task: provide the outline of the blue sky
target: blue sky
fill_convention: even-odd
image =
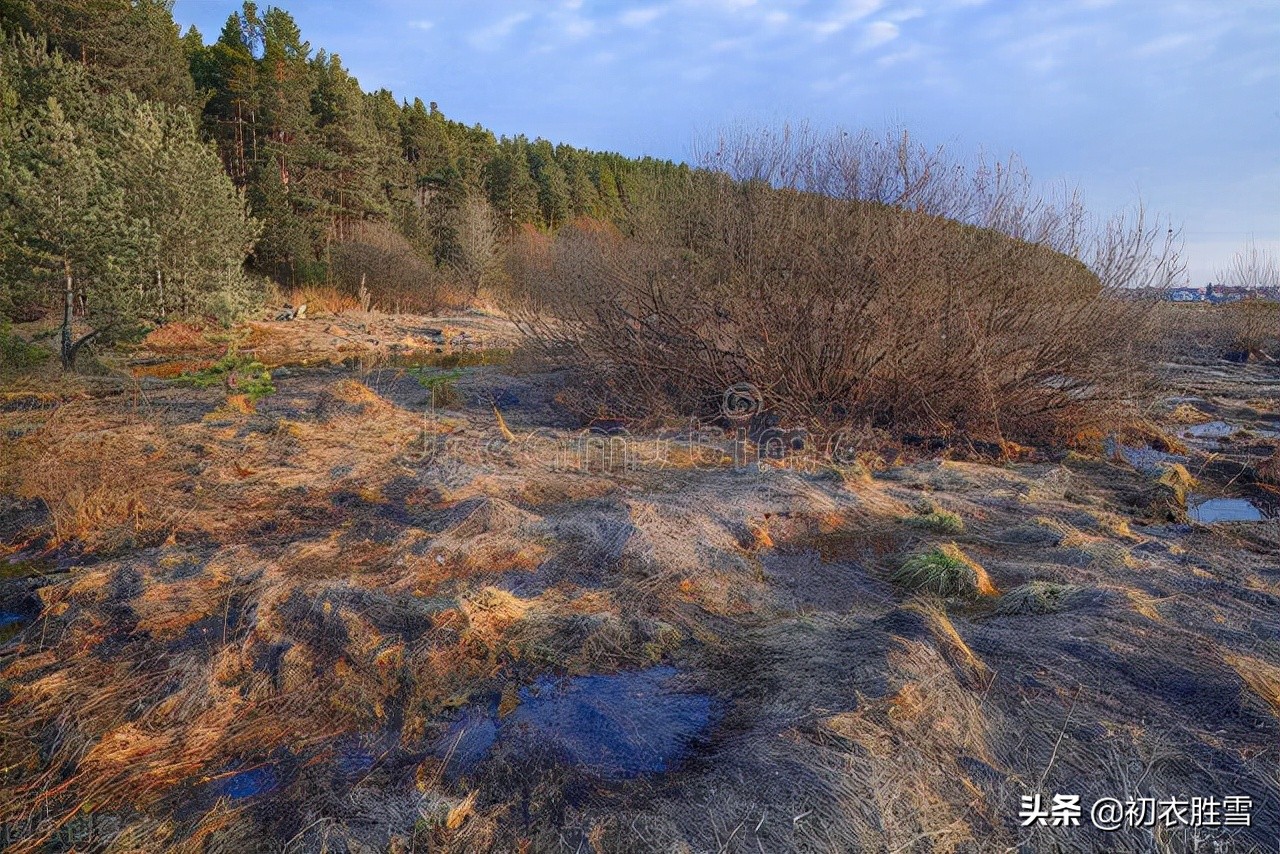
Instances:
[[[1141,199],[1184,229],[1189,278],[1200,285],[1248,239],[1280,253],[1280,4],[1274,0],[1046,0],[1037,3],[988,0],[671,0],[635,3],[600,0],[353,0],[343,3],[288,0],[278,5],[292,13],[312,47],[336,52],[366,88],[388,87],[401,97],[436,101],[448,116],[505,134],[519,133],[627,154],[687,159],[694,141],[725,126],[796,121],[847,128],[906,126],[919,139],[964,153],[1020,154],[1036,179],[1078,184],[1093,211],[1109,212]],[[237,4],[223,0],[177,0],[173,15],[184,26],[195,24],[210,41]]]

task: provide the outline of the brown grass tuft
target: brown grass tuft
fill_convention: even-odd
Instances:
[[[289,304],[296,306],[307,304],[307,315],[319,313],[340,314],[350,311],[359,311],[362,307],[357,297],[331,287],[321,286],[310,286],[294,290],[288,294]]]
[[[171,322],[160,326],[149,333],[142,342],[145,349],[162,354],[214,351],[220,349],[220,345],[210,342],[206,336],[206,330],[202,325],[188,322]]]
[[[76,539],[90,546],[117,546],[130,539],[162,539],[178,520],[180,474],[171,468],[168,440],[150,425],[133,423],[110,425],[76,423],[70,418],[53,417],[34,433],[17,442],[1,474],[12,480],[16,494],[27,499],[38,498],[49,508],[55,541],[63,543]]]
[[[1280,485],[1280,443],[1278,443],[1270,457],[1258,464],[1257,469],[1257,479],[1264,483],[1275,485]]]

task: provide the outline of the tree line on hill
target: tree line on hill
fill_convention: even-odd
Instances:
[[[68,366],[85,341],[123,336],[175,315],[205,315],[228,321],[261,303],[265,276],[288,288],[324,283],[350,287],[367,278],[383,300],[428,307],[441,280],[472,293],[500,271],[501,247],[523,227],[552,232],[579,217],[616,222],[625,216],[631,197],[688,175],[688,167],[648,158],[633,159],[520,136],[506,137],[447,118],[434,103],[400,101],[386,88],[366,93],[334,53],[312,48],[286,10],[244,2],[210,44],[194,27],[182,35],[167,0],[0,0],[0,195],[0,316],[27,320],[56,310],[64,317],[61,353]]]

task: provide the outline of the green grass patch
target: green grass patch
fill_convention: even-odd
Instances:
[[[174,381],[200,388],[223,387],[228,396],[242,395],[253,403],[276,392],[270,372],[262,363],[251,357],[235,353],[230,353],[206,369],[178,376]]]
[[[970,597],[996,594],[994,586],[982,567],[963,553],[955,543],[935,547],[912,556],[892,575],[893,581],[915,591],[932,593],[945,597]]]
[[[1043,614],[1057,612],[1070,607],[1072,600],[1078,596],[1082,588],[1076,585],[1047,581],[1031,581],[1010,590],[1002,596],[996,606],[996,612],[1005,615]]]
[[[435,407],[452,408],[458,406],[461,400],[455,386],[456,381],[465,374],[462,368],[443,369],[424,366],[418,366],[407,371],[419,384],[431,393],[431,406]]]
[[[12,331],[11,323],[0,317],[0,369],[19,371],[27,370],[38,367],[54,355],[50,350],[27,341]]]
[[[907,525],[943,534],[959,534],[964,532],[965,526],[963,519],[956,513],[939,508],[933,508],[902,519]]]

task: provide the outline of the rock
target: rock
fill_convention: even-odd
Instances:
[[[304,303],[295,308],[288,305],[284,306],[286,310],[275,316],[275,321],[287,321],[303,319],[308,305]]]

